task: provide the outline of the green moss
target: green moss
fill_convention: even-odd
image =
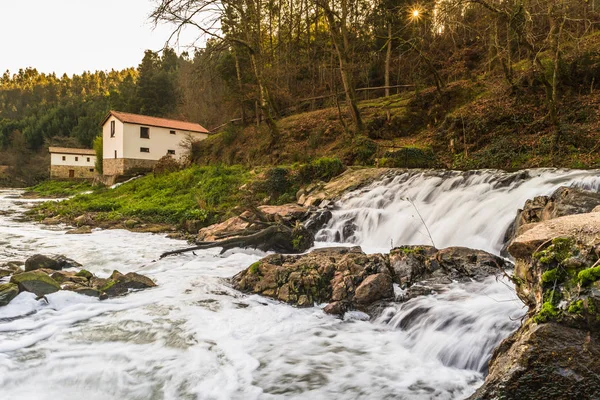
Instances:
[[[105,285],[99,288],[100,293],[101,292],[105,292],[107,291],[116,284],[116,281],[113,280],[109,280]]]
[[[597,267],[591,268],[590,268],[583,270],[578,273],[578,278],[579,282],[583,285],[587,285],[592,283],[600,279],[600,266]]]
[[[554,268],[543,273],[541,279],[542,283],[544,284],[548,284],[561,283],[564,279],[565,275],[562,269],[556,268]]]
[[[576,251],[577,253],[577,249],[574,245],[574,242],[572,238],[562,238],[561,237],[553,239],[552,244],[546,249],[539,252],[533,254],[533,257],[539,260],[543,264],[550,264],[554,262],[560,263],[572,256]]]
[[[558,319],[560,315],[560,311],[550,302],[545,302],[542,307],[540,311],[533,318],[534,322],[539,324],[549,322]]]
[[[248,269],[248,273],[254,275],[260,275],[260,266],[261,264],[259,260],[259,262],[252,263]]]
[[[583,300],[578,300],[573,302],[569,305],[568,312],[572,314],[581,314],[584,310],[584,304]]]

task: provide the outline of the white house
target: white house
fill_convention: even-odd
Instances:
[[[166,155],[171,155],[177,159],[184,157],[186,150],[185,144],[191,139],[195,141],[205,139],[208,135],[208,131],[199,124],[187,122],[114,111],[110,111],[102,123],[103,147],[103,173],[107,176],[123,175],[139,171],[146,171],[151,169],[159,159]]]
[[[96,175],[95,166],[96,158],[95,151],[90,149],[69,148],[55,147],[49,147],[49,151],[51,158],[50,175],[51,179],[93,179]]]

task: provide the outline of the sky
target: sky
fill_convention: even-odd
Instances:
[[[0,75],[7,70],[16,73],[20,68],[33,67],[40,72],[72,75],[86,71],[120,69],[139,66],[145,49],[157,51],[163,47],[174,27],[167,25],[161,25],[154,29],[148,18],[154,8],[155,0],[0,0]],[[193,42],[196,37],[195,31],[188,31],[181,37],[181,47],[175,47],[177,52],[186,50],[185,46]]]

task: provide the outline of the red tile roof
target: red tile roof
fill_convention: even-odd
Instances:
[[[141,125],[158,127],[186,131],[202,133],[209,133],[207,129],[196,123],[168,119],[121,112],[115,111],[110,111],[109,113],[102,123],[103,126],[110,116],[113,116],[123,123],[129,123]]]
[[[69,148],[59,147],[49,147],[49,149],[48,149],[50,153],[62,153],[66,154],[85,155],[96,155],[95,151],[92,149]]]

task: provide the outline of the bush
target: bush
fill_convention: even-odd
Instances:
[[[293,182],[289,178],[290,174],[288,169],[279,167],[275,167],[267,171],[265,175],[265,180],[261,183],[262,190],[272,197],[277,198],[288,192],[293,187]]]
[[[355,136],[350,144],[350,149],[348,155],[350,160],[353,164],[360,165],[373,165],[376,152],[377,152],[377,144],[372,140],[364,136]]]
[[[308,183],[317,180],[328,181],[342,173],[345,169],[343,163],[337,158],[322,157],[307,164],[298,167],[298,176],[301,184]]]
[[[100,135],[94,139],[93,146],[96,156],[95,167],[98,174],[102,175],[103,173],[103,137],[104,136]]]
[[[222,140],[225,145],[230,145],[236,140],[239,135],[241,130],[239,126],[231,124],[228,124],[224,129],[222,133],[221,134]]]
[[[161,157],[158,161],[153,168],[153,172],[154,176],[164,175],[170,173],[178,171],[181,167],[178,161],[173,158],[173,157],[169,155],[164,155],[166,156]]]

